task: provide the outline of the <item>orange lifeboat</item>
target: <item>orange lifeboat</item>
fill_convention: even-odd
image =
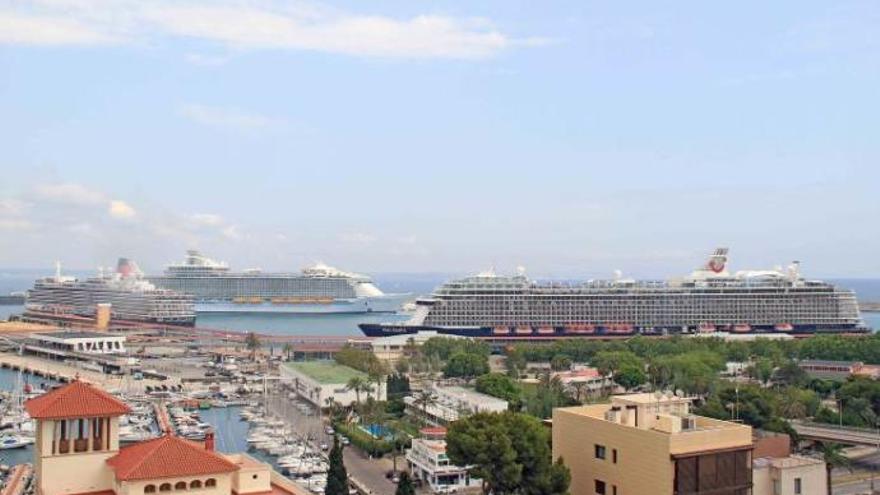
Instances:
[[[532,328],[529,326],[517,326],[515,329],[515,333],[518,335],[528,335],[532,333]]]
[[[711,333],[716,331],[716,328],[714,324],[710,323],[704,323],[700,323],[698,327],[698,332],[701,333]]]
[[[493,330],[493,334],[498,335],[506,335],[510,333],[510,328],[506,326],[495,326]]]
[[[542,326],[538,328],[538,334],[545,335],[551,335],[555,333],[555,329],[551,326]]]
[[[733,326],[733,332],[738,333],[747,333],[751,331],[751,326],[747,324],[737,324]]]
[[[564,329],[565,333],[570,334],[591,334],[595,333],[595,326],[590,324],[573,324],[567,325]]]
[[[633,326],[629,324],[610,324],[606,326],[606,333],[611,334],[630,334],[633,330]]]
[[[774,326],[774,329],[779,332],[789,332],[793,331],[794,328],[792,324],[788,323],[779,323]]]

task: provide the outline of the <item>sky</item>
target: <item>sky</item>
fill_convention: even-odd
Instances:
[[[615,269],[640,278],[689,273],[716,246],[731,247],[731,269],[766,268],[800,259],[805,275],[836,277],[880,277],[880,187],[880,3],[840,1],[727,2],[457,1],[0,0],[0,267],[51,267],[55,259],[77,269],[113,265],[117,256],[128,256],[153,273],[195,247],[238,268],[297,269],[316,260],[359,272],[475,272],[491,266],[504,273],[523,265],[531,275],[565,278],[610,276]]]

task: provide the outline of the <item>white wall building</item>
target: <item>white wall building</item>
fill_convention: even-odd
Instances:
[[[504,400],[461,387],[452,386],[448,387],[430,387],[436,398],[435,404],[428,405],[424,412],[429,422],[436,425],[445,425],[460,418],[460,417],[479,412],[502,412],[508,410],[508,402]],[[411,414],[421,417],[423,413],[421,405],[417,403],[415,396],[409,396],[404,398],[407,409]]]
[[[470,477],[467,469],[450,463],[446,453],[445,428],[438,428],[425,428],[421,430],[422,438],[412,439],[411,448],[406,451],[406,458],[410,473],[416,479],[422,480],[436,493],[449,493],[465,487],[476,487],[481,485],[481,480]]]
[[[826,495],[826,472],[825,463],[819,459],[793,455],[788,457],[772,458],[758,458],[753,461],[753,495]]]
[[[421,331],[414,334],[402,334],[376,338],[369,342],[372,351],[376,357],[393,365],[403,357],[406,347],[411,343],[416,346],[421,346],[428,340],[435,337],[451,338],[456,339],[466,339],[467,337],[455,335],[443,335],[439,334],[435,331]]]
[[[332,361],[305,361],[303,362],[289,362],[280,367],[281,380],[295,390],[299,396],[318,407],[327,407],[329,398],[344,406],[349,406],[356,403],[359,394],[362,402],[366,399],[368,395],[380,401],[386,400],[386,383],[383,379],[381,386],[370,382],[370,391],[364,391],[358,392],[348,389],[347,384],[352,377],[359,377],[367,381],[367,374],[346,366],[339,365]]]
[[[122,335],[111,334],[102,332],[55,332],[49,333],[32,334],[31,338],[37,341],[37,345],[43,348],[66,352],[74,352],[90,354],[126,354],[125,344],[126,337]]]

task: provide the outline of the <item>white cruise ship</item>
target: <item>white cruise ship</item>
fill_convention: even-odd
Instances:
[[[435,290],[431,297],[418,299],[410,321],[360,324],[360,328],[368,337],[427,331],[476,337],[507,339],[549,339],[565,337],[623,337],[635,335],[659,336],[672,334],[725,332],[738,333],[861,333],[867,331],[854,292],[822,281],[803,279],[796,261],[786,269],[727,272],[727,248],[718,248],[706,263],[686,277],[662,281],[639,281],[617,277],[612,280],[598,280],[581,283],[553,282],[535,283],[522,273],[512,276],[500,276],[490,272],[447,282]]]
[[[196,312],[263,312],[320,314],[325,313],[360,313],[397,311],[408,294],[384,294],[368,276],[342,271],[321,263],[304,269],[299,273],[270,273],[255,269],[233,272],[227,264],[213,260],[194,250],[189,250],[185,262],[168,265],[162,276],[152,276],[148,279],[158,287],[189,294],[196,298]]]
[[[111,320],[157,323],[192,326],[195,322],[194,302],[191,296],[169,290],[159,289],[144,279],[142,273],[135,263],[125,258],[119,258],[116,273],[102,273],[95,277],[81,280],[61,274],[60,264],[56,264],[56,275],[37,280],[32,289],[27,291],[25,308],[26,313],[34,316],[65,317],[95,317],[97,304],[110,304]]]

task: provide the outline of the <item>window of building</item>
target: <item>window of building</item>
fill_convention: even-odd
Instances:
[[[206,480],[204,486],[207,488],[215,487],[216,485],[216,479],[210,478]]]
[[[202,482],[199,480],[195,480],[190,483],[190,489],[200,489],[202,486]]]
[[[612,485],[612,495],[617,495],[617,489],[616,485]]]
[[[187,488],[187,483],[184,481],[179,481],[181,482],[177,482],[174,487],[176,491],[177,490],[186,490]]]
[[[149,484],[144,487],[144,493],[155,493],[156,491],[156,486],[152,484]]]
[[[160,485],[159,490],[161,492],[166,492],[171,491],[172,487],[170,483],[164,483]]]
[[[616,465],[618,458],[618,454],[617,449],[612,449],[612,460]]]
[[[794,494],[798,495],[802,494],[802,479],[800,478],[794,478]]]
[[[606,457],[606,450],[605,446],[597,444],[595,444],[594,447],[594,454],[595,458],[604,460]]]
[[[604,481],[598,480],[594,480],[595,484],[595,494],[598,495],[606,495],[606,484]]]

